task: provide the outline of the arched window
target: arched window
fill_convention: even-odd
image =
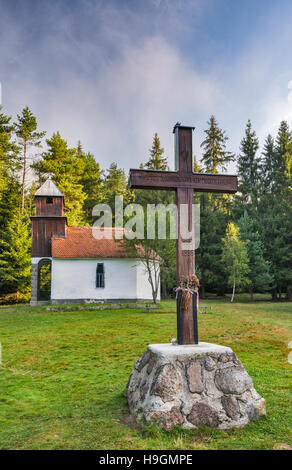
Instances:
[[[99,263],[97,264],[96,273],[96,287],[99,288],[104,288],[105,284],[104,273],[104,265],[103,263]]]

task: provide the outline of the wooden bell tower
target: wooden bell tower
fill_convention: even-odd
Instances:
[[[41,271],[44,265],[49,265],[50,273],[52,268],[52,246],[51,241],[53,236],[62,237],[66,237],[66,231],[67,219],[63,216],[64,196],[51,179],[48,179],[35,194],[36,211],[36,215],[31,217],[32,223],[32,243],[31,260],[32,264],[31,275],[31,306],[50,302],[50,294],[51,286],[49,286],[48,300],[43,300],[41,293],[40,285]]]
[[[36,212],[35,216],[31,217],[32,223],[32,258],[51,257],[51,240],[53,236],[65,237],[65,232],[67,221],[66,217],[63,216],[64,196],[51,179],[48,179],[35,194]]]

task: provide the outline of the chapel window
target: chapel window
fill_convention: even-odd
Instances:
[[[99,263],[97,264],[96,273],[96,287],[99,288],[104,288],[105,283],[104,276],[104,265],[103,263]]]

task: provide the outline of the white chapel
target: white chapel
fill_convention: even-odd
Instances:
[[[48,179],[35,194],[36,214],[32,219],[32,259],[31,304],[35,305],[50,302],[54,304],[61,303],[88,303],[102,300],[107,301],[133,301],[152,300],[152,292],[146,269],[141,260],[131,258],[123,248],[120,240],[114,237],[114,231],[124,229],[106,229],[112,231],[112,237],[99,239],[95,238],[92,227],[73,227],[67,225],[67,219],[63,216],[64,196],[51,179]]]

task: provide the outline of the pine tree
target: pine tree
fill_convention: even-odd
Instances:
[[[77,147],[77,153],[78,155],[82,155],[83,153],[83,148],[80,140],[78,140]]]
[[[64,215],[67,216],[69,225],[85,225],[85,217],[83,209],[86,196],[81,183],[84,174],[85,164],[84,159],[77,154],[76,149],[68,148],[67,142],[61,138],[59,132],[53,134],[52,138],[47,140],[48,150],[43,156],[42,160],[34,164],[33,167],[38,173],[47,176],[51,176],[54,182],[64,194],[65,198],[65,204]]]
[[[266,192],[271,190],[273,180],[276,169],[275,143],[273,137],[269,134],[266,139],[264,145],[262,155],[263,156],[262,160],[260,176],[261,176],[261,188],[262,192]]]
[[[201,146],[203,149],[203,154],[201,159],[205,167],[205,171],[209,173],[219,173],[219,168],[223,171],[227,171],[227,164],[234,160],[235,157],[234,154],[226,150],[226,145],[228,138],[225,133],[225,131],[223,131],[219,128],[218,123],[212,114],[208,122],[209,128],[205,130],[206,137]]]
[[[248,275],[249,271],[248,264],[249,261],[245,242],[240,239],[239,228],[233,223],[229,223],[226,231],[226,235],[223,240],[222,262],[228,275],[228,283],[232,288],[232,293],[231,302],[233,302],[236,288],[245,286],[249,284]]]
[[[91,224],[93,221],[92,216],[92,212],[93,208],[96,204],[104,202],[105,198],[103,183],[103,172],[100,168],[99,164],[91,153],[84,154],[82,150],[81,144],[79,140],[78,146],[77,153],[80,159],[83,160],[84,166],[83,174],[81,175],[80,182],[86,195],[83,208],[87,222]]]
[[[291,189],[292,185],[291,176],[292,152],[292,136],[286,121],[281,121],[274,146],[272,146],[273,141],[271,137],[267,137],[264,152],[264,158],[262,174],[262,192],[259,207],[258,228],[264,243],[266,252],[271,262],[272,273],[275,280],[275,287],[272,291],[273,299],[281,298],[282,293],[286,291],[287,297],[291,299],[292,281],[291,227],[292,207]],[[264,189],[266,174],[268,179],[268,187]]]
[[[203,171],[202,167],[200,165],[197,160],[196,156],[194,154],[193,163],[193,172],[196,173],[202,173]]]
[[[290,201],[283,197],[277,197],[274,193],[262,194],[260,205],[259,220],[259,230],[264,243],[265,249],[271,263],[271,271],[275,280],[275,286],[272,290],[273,300],[277,300],[277,294],[280,300],[282,293],[286,291],[288,299],[291,299],[292,273],[292,252],[291,248],[292,238],[291,230],[292,210],[291,198]]]
[[[7,227],[4,238],[0,242],[1,247],[0,262],[0,284],[2,292],[17,292],[25,293],[29,292],[30,284],[31,260],[31,256],[30,251],[31,247],[30,224],[29,218],[21,216],[18,212],[15,212]]]
[[[109,169],[108,169],[104,179],[104,199],[106,203],[110,206],[114,216],[115,200],[115,196],[122,196],[124,205],[125,206],[130,202],[132,198],[132,194],[128,186],[127,179],[125,173],[123,169],[118,167],[117,163],[115,162],[111,164]]]
[[[200,244],[196,252],[196,271],[200,270],[200,294],[203,299],[206,295],[206,291],[211,292],[215,292],[219,296],[223,296],[228,286],[224,266],[221,261],[222,245],[222,239],[225,234],[227,225],[230,220],[230,214],[222,207],[217,208],[212,194],[204,194],[200,196]]]
[[[246,211],[239,221],[239,223],[241,238],[246,244],[249,261],[248,265],[249,269],[248,280],[249,278],[249,284],[248,286],[252,302],[254,292],[265,292],[270,291],[273,286],[274,278],[270,271],[271,271],[271,263],[264,258],[264,246],[260,236],[255,226],[256,225],[252,218],[248,216]]]
[[[159,190],[155,190],[151,191],[141,189],[134,191],[135,199],[136,203],[140,204],[146,208],[146,204],[163,204],[167,205],[174,202],[174,199],[172,191]],[[152,146],[149,150],[149,160],[143,165],[141,162],[140,167],[141,169],[145,168],[151,170],[156,170],[165,171],[169,169],[167,157],[163,157],[164,150],[161,146],[159,136],[155,133]]]
[[[272,189],[279,192],[285,191],[287,184],[291,178],[292,152],[292,135],[287,122],[283,120],[280,125],[276,139],[275,149],[276,163],[274,170],[274,183]]]
[[[164,152],[164,148],[161,147],[160,139],[159,138],[157,133],[155,133],[153,139],[153,141],[151,149],[149,149],[150,154],[150,158],[149,159],[145,165],[146,169],[155,170],[168,170],[168,163],[167,158],[163,156]]]
[[[11,123],[11,118],[3,113],[0,105],[0,229],[1,237],[15,207],[17,207],[19,203],[19,191],[20,189],[18,181],[18,172],[20,168],[19,148],[13,139],[13,135],[14,127]]]
[[[11,123],[11,117],[6,115],[2,112],[2,108],[0,105],[0,194],[5,183],[5,176],[10,172],[11,175],[15,170],[19,170],[20,168],[19,148],[13,139],[14,126]]]
[[[256,155],[259,148],[259,142],[255,132],[252,128],[250,120],[247,123],[245,131],[245,136],[242,140],[240,146],[240,154],[237,161],[239,180],[239,187],[240,199],[245,205],[245,210],[248,206],[253,211],[255,211],[257,206],[259,186],[260,158]]]
[[[221,195],[204,193],[200,195],[195,195],[196,202],[200,202],[200,214],[201,218],[200,243],[199,249],[196,252],[196,269],[199,269],[201,273],[200,284],[201,282],[201,296],[204,297],[206,290],[217,292],[218,295],[223,295],[227,287],[226,276],[220,259],[220,255],[222,250],[222,238],[224,237],[226,226],[230,219],[231,201],[231,196],[226,194]],[[204,171],[211,173],[218,173],[219,169],[225,171],[228,163],[234,160],[234,155],[226,150],[226,145],[228,138],[225,133],[220,129],[214,116],[213,115],[208,122],[209,128],[205,130],[206,138],[202,143],[203,153],[201,161],[204,166]]]
[[[15,131],[18,138],[20,144],[23,148],[22,165],[22,178],[21,201],[21,209],[22,215],[24,211],[25,197],[25,188],[27,168],[27,153],[30,146],[36,147],[40,147],[41,143],[41,140],[44,136],[46,132],[37,132],[37,122],[36,118],[28,107],[25,107],[22,111],[22,115],[17,115],[18,121],[14,123],[15,127]]]

